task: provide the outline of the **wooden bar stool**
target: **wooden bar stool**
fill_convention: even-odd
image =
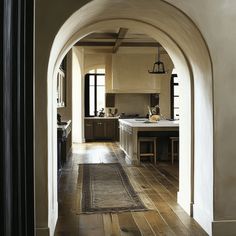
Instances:
[[[156,147],[156,137],[139,137],[138,140],[138,157],[139,163],[140,165],[141,157],[150,157],[154,159],[154,163],[156,166],[156,158],[157,154]],[[146,152],[141,152],[141,144],[144,143],[145,143],[149,145],[148,147],[148,151]]]
[[[171,143],[171,152],[172,166],[174,163],[174,158],[175,156],[179,157],[179,137],[170,137]],[[177,151],[175,153],[175,145],[176,143],[176,147]]]

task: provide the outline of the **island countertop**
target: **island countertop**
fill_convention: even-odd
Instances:
[[[119,119],[119,116],[110,117],[108,116],[100,117],[96,116],[94,117],[84,117],[84,119],[90,119],[94,120],[99,119]]]
[[[162,137],[159,141],[159,145],[169,134],[178,135],[179,129],[179,123],[176,119],[175,121],[169,120],[161,120],[157,122],[148,122],[148,119],[142,118],[138,118],[134,119],[119,119],[120,141],[120,145],[121,149],[125,152],[127,159],[131,164],[140,164],[140,159],[138,156],[138,139],[139,135],[143,136],[147,136],[151,135],[155,137]],[[168,145],[164,145],[167,146],[168,148]],[[161,154],[160,152],[159,155]]]
[[[167,127],[165,128],[174,127],[179,127],[179,121],[177,120],[171,121],[173,120],[161,120],[157,122],[148,122],[148,119],[142,118],[138,118],[140,119],[119,119],[119,123],[127,125],[133,128],[150,128]]]

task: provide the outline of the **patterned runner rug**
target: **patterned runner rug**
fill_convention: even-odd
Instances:
[[[122,167],[118,162],[113,164],[83,164],[79,165],[79,170],[80,174],[79,179],[80,185],[82,185],[82,199],[80,209],[80,213],[90,213],[115,212],[134,211],[138,211],[147,210],[139,197],[133,188],[125,172]]]

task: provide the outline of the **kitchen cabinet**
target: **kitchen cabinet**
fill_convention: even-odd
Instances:
[[[120,141],[120,145],[121,149],[125,152],[126,156],[131,157],[133,152],[132,137],[133,133],[132,128],[122,122],[120,122],[119,125]]]
[[[58,124],[57,130],[58,148],[58,169],[59,171],[66,162],[67,162],[70,152],[72,144],[72,140],[71,135],[72,125],[71,120],[70,120],[66,122],[62,122],[62,124]]]
[[[85,118],[85,140],[87,141],[106,140],[118,140],[119,135],[118,134],[118,119],[106,118]]]
[[[93,125],[93,120],[85,120],[85,129],[84,127],[85,133],[85,139],[88,140],[92,140],[94,138]]]
[[[157,93],[153,93],[155,94],[150,94],[150,107],[156,107],[154,106],[159,105],[159,94]]]
[[[116,139],[116,136],[118,124],[117,123],[116,124],[117,120],[106,120],[105,123],[105,132],[106,138],[111,139]]]
[[[115,94],[111,93],[106,93],[106,107],[115,107]]]
[[[106,137],[106,124],[105,120],[101,120],[97,119],[99,120],[94,120],[93,125],[94,135],[94,139],[105,139]]]

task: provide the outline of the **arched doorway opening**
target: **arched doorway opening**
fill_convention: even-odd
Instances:
[[[162,44],[170,56],[178,71],[178,73],[184,80],[183,92],[182,117],[180,125],[180,182],[178,198],[178,202],[189,214],[193,214],[194,218],[200,223],[207,232],[210,232],[210,226],[213,216],[213,123],[212,84],[211,62],[209,54],[203,39],[195,24],[177,9],[163,2],[158,2],[151,13],[146,6],[147,10],[140,18],[139,12],[143,7],[141,3],[134,13],[126,3],[121,4],[116,8],[108,4],[103,6],[97,5],[98,1],[94,1],[73,14],[62,27],[55,38],[51,51],[48,69],[48,127],[53,127],[48,132],[48,155],[49,177],[48,184],[55,185],[56,167],[55,163],[56,157],[56,128],[54,120],[56,120],[55,92],[55,73],[63,57],[77,40],[98,29],[105,29],[111,26],[126,27],[137,29],[149,35]],[[171,20],[164,22],[161,20],[171,15],[180,17],[175,22]],[[92,9],[97,9],[93,15],[86,14]],[[56,204],[56,193],[50,193],[55,196],[52,204]],[[208,182],[202,186],[207,178]],[[115,14],[111,8],[116,9]],[[207,121],[202,124],[202,120]]]

